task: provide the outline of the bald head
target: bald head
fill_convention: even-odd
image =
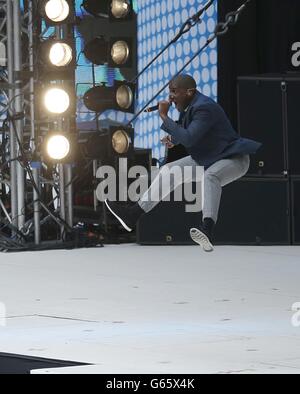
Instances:
[[[169,100],[171,103],[175,103],[177,110],[181,112],[186,109],[193,99],[196,93],[196,86],[197,88],[196,81],[190,76],[185,74],[181,74],[170,81],[169,88],[170,92],[169,96]]]
[[[196,89],[197,85],[196,86],[196,81],[190,75],[184,74],[180,74],[180,75],[171,80],[170,85],[171,85],[176,88],[189,89]]]

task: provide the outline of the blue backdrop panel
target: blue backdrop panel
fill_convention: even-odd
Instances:
[[[139,57],[138,66],[140,70],[173,38],[187,18],[195,14],[207,1],[197,0],[140,0],[138,14],[138,51]],[[139,79],[139,107],[141,107],[170,80],[175,73],[205,44],[208,37],[213,33],[217,20],[217,3],[211,7],[203,17],[203,22],[194,27],[175,44],[171,46],[157,62]],[[217,96],[217,45],[216,40],[197,58],[187,68],[185,72],[193,76],[202,92],[216,100]],[[160,128],[161,122],[157,113],[144,114],[137,123],[135,145],[141,147],[152,148],[154,157],[159,159],[165,156],[165,148],[161,145],[160,140],[165,134]],[[174,120],[178,119],[178,112],[174,107],[169,113]],[[168,97],[168,89],[160,95],[160,100]]]
[[[206,4],[208,0],[139,0],[133,3],[138,14],[138,69],[142,70],[175,36],[184,22]],[[202,46],[213,32],[217,22],[217,1],[203,16],[203,22],[194,27],[175,44],[174,44],[139,79],[138,90],[137,110],[143,107]],[[215,40],[207,49],[188,66],[185,72],[193,76],[197,83],[200,91],[216,100],[217,96],[217,44]],[[135,147],[152,148],[154,157],[161,160],[165,155],[165,148],[159,141],[165,134],[160,128],[161,122],[157,112],[143,115],[135,122]],[[81,66],[77,69],[78,103],[78,121],[93,120],[94,114],[88,112],[80,98],[92,83],[91,65],[81,55],[80,62]],[[119,79],[123,79],[121,71],[103,66],[96,69],[96,83],[109,82],[114,75]],[[130,121],[132,115],[114,111],[105,111],[99,119],[109,118],[114,121],[125,122]],[[174,120],[178,119],[178,113],[174,107],[169,113]],[[168,98],[168,89],[166,89],[157,100]],[[78,13],[83,12],[80,8],[81,0],[78,0]],[[83,49],[78,42],[78,53]]]

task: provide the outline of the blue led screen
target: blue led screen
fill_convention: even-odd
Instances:
[[[207,1],[199,0],[138,0],[133,3],[138,16],[138,31],[137,35],[138,53],[138,70],[143,69],[162,49],[166,44],[175,37],[183,23],[205,5]],[[139,79],[138,88],[137,110],[146,104],[199,49],[205,44],[207,39],[213,32],[217,22],[217,2],[203,15],[203,21],[194,27],[174,44]],[[207,49],[188,66],[185,72],[193,76],[202,92],[216,100],[217,96],[217,42],[213,41]],[[161,122],[157,112],[142,115],[135,123],[135,147],[152,148],[154,158],[160,159],[165,156],[165,148],[159,141],[165,134],[160,128]],[[78,122],[90,121],[95,119],[95,114],[88,111],[83,104],[82,99],[83,93],[93,85],[93,76],[92,65],[87,61],[82,53],[83,47],[83,42],[77,30],[77,38],[78,66],[76,75],[78,102],[77,110]],[[95,83],[105,82],[110,86],[114,79],[121,80],[125,79],[122,70],[110,68],[104,65],[95,67]],[[100,128],[102,119],[109,119],[123,123],[129,122],[133,115],[114,111],[107,111],[100,115]],[[78,16],[84,13],[81,7],[82,0],[76,0]],[[170,115],[174,120],[178,119],[178,113],[174,107],[170,111]],[[167,88],[158,99],[164,99],[168,97]]]

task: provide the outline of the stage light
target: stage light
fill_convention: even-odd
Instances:
[[[118,19],[122,19],[126,17],[127,17],[131,10],[131,5],[129,1],[123,0],[113,0],[111,3],[111,12],[114,17]]]
[[[130,53],[130,49],[128,43],[125,41],[117,41],[112,45],[111,50],[111,57],[113,62],[118,66],[126,64],[128,60]]]
[[[52,130],[47,132],[46,137],[45,135],[42,142],[41,149],[42,158],[45,162],[66,163],[73,163],[76,159],[78,142],[78,138],[77,133],[67,133],[61,129],[54,131]]]
[[[62,88],[53,87],[48,89],[44,92],[43,103],[47,111],[53,114],[62,114],[66,112],[69,108],[70,106],[70,97],[67,91]]]
[[[52,71],[58,70],[69,69],[70,67],[75,68],[76,63],[76,59],[75,46],[73,40],[60,40],[51,38],[41,42],[39,48],[39,57],[43,66]]]
[[[71,146],[69,140],[65,135],[56,133],[52,135],[47,138],[46,143],[46,152],[49,158],[56,161],[61,161],[65,159],[69,155]]]
[[[41,79],[45,81],[66,80],[70,80],[75,73],[76,61],[76,53],[75,44],[74,40],[70,39],[57,39],[53,37],[40,42],[38,48],[37,58],[39,61],[39,74]]]
[[[52,45],[49,52],[49,60],[52,65],[58,67],[64,67],[70,64],[73,59],[73,51],[71,46],[66,43],[61,42],[57,42]]]
[[[83,8],[90,14],[96,17],[100,17],[114,19],[112,18],[119,19],[124,19],[129,17],[132,11],[132,2],[129,0],[101,0],[103,1],[95,0],[84,0],[83,4]]]
[[[116,89],[116,101],[119,107],[123,110],[127,110],[132,106],[134,99],[134,93],[132,89],[127,85],[122,85]]]
[[[116,81],[112,88],[104,86],[97,86],[90,89],[84,94],[83,100],[85,105],[89,110],[100,113],[108,109],[113,109],[121,111],[130,113],[134,113],[135,95],[135,85],[131,83]]]
[[[90,41],[86,44],[83,52],[87,59],[93,63],[98,65],[107,64],[113,67],[131,67],[132,61],[132,40],[129,38],[110,38],[109,43],[104,36],[99,36],[94,39]]]
[[[46,2],[45,7],[45,13],[48,18],[49,19],[54,22],[61,22],[65,20],[69,15],[70,11],[70,9],[69,5],[66,0],[50,0]]]
[[[122,156],[130,156],[134,150],[134,129],[129,127],[121,126],[113,126],[109,128],[109,132],[108,136],[109,140],[109,147],[108,152],[111,157]]]
[[[112,126],[107,129],[100,130],[102,132],[93,133],[86,138],[81,141],[80,142],[84,148],[85,154],[89,159],[93,159],[105,161],[109,162],[112,159],[119,156],[124,156],[128,157],[133,152],[134,148],[134,129],[130,127],[126,127],[122,125],[118,126]]]
[[[48,25],[53,25],[69,23],[74,22],[75,16],[75,11],[74,7],[73,0],[43,0],[40,4],[40,13],[45,19]]]
[[[129,136],[126,132],[125,130],[116,130],[112,135],[112,146],[114,151],[118,154],[122,155],[127,153],[129,149],[131,142],[131,140]]]

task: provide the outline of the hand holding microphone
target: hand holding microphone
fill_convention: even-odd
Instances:
[[[164,112],[165,110],[167,115],[169,109],[172,104],[173,103],[165,100],[158,103],[157,105],[147,108],[144,112],[148,113],[153,112],[159,110],[161,111],[161,108],[163,108]]]
[[[148,113],[156,111],[159,109],[159,105],[157,103],[157,105],[150,107],[144,110],[144,112]]]
[[[160,116],[163,121],[168,117],[168,113],[169,109],[173,102],[165,100],[164,101],[160,101],[156,106],[146,109],[145,112],[152,112],[156,110],[158,110]]]
[[[161,139],[161,143],[165,145],[167,148],[171,149],[175,146],[172,142],[171,140],[171,136],[169,135],[166,136]]]
[[[169,109],[171,105],[171,103],[169,101],[165,100],[164,101],[160,101],[159,104],[159,113],[162,119],[163,119],[168,116]]]

